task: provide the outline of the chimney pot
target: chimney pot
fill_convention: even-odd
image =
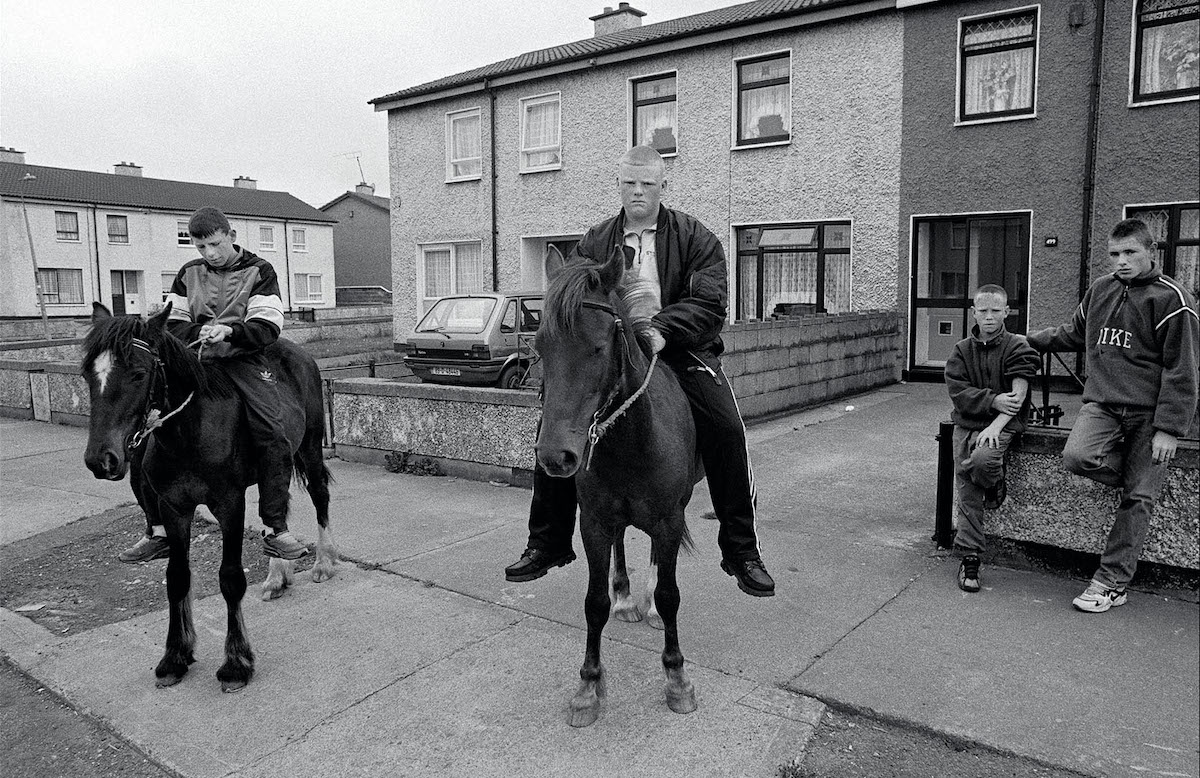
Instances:
[[[142,168],[134,163],[122,161],[112,167],[114,174],[137,177],[142,177]]]
[[[253,189],[257,190],[257,181],[247,176],[239,176],[234,179],[234,188]]]
[[[0,147],[0,162],[20,164],[25,164],[25,153],[16,149],[15,147]]]
[[[373,195],[376,187],[372,184],[369,184],[365,182],[362,182],[356,185],[355,192],[362,195]]]

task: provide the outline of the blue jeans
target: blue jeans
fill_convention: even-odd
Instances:
[[[995,448],[975,445],[982,430],[971,430],[955,425],[953,436],[953,443],[955,463],[955,479],[958,497],[957,508],[957,532],[955,536],[954,545],[957,550],[978,554],[986,548],[986,537],[983,525],[984,498],[986,490],[997,485],[1004,478],[1004,458],[1013,436],[1013,432],[1003,431],[998,437],[999,446]]]
[[[1133,578],[1153,509],[1167,473],[1167,464],[1153,464],[1152,449],[1154,408],[1085,403],[1070,433],[1063,452],[1063,465],[1068,471],[1121,490],[1121,499],[1094,580],[1112,588],[1124,588]]]

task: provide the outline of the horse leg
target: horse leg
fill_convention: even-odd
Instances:
[[[642,614],[631,595],[629,578],[626,565],[626,556],[624,542],[626,530],[623,528],[617,532],[613,542],[612,553],[613,562],[612,581],[613,599],[612,614],[615,618],[627,622],[637,622],[642,620]]]
[[[219,574],[220,588],[227,607],[227,631],[225,643],[225,661],[215,675],[221,682],[222,692],[235,692],[243,689],[252,676],[254,669],[254,656],[246,635],[241,605],[247,586],[242,560],[242,547],[245,517],[245,491],[235,487],[233,493],[222,499],[218,505],[212,507],[222,523],[222,557]]]
[[[680,597],[676,574],[680,540],[677,536],[660,544],[656,539],[655,559],[658,563],[658,582],[655,592],[655,599],[662,617],[664,628],[664,648],[662,660],[666,676],[665,692],[668,706],[673,712],[686,714],[695,711],[697,707],[694,688],[683,667],[684,659],[678,644],[677,619]]]
[[[305,475],[306,487],[316,511],[318,526],[318,538],[314,565],[311,572],[312,581],[320,583],[334,577],[339,554],[333,539],[328,510],[329,502],[329,482],[332,476],[325,465],[321,445],[321,438],[323,427],[317,429],[316,434],[310,429],[297,454],[297,463]]]
[[[657,586],[659,575],[658,563],[651,561],[648,570],[646,582],[646,602],[647,622],[654,629],[662,630],[664,626],[655,598],[655,590]]]
[[[177,684],[187,672],[189,665],[195,661],[194,652],[196,637],[194,626],[191,592],[191,573],[189,563],[191,519],[195,506],[191,504],[181,511],[163,501],[159,505],[158,513],[166,528],[169,553],[166,571],[166,580],[169,605],[169,623],[164,653],[155,670],[156,686],[163,688]]]
[[[581,520],[581,534],[588,559],[589,581],[585,604],[585,614],[587,622],[587,638],[584,662],[580,670],[581,684],[570,703],[569,724],[573,727],[587,727],[597,720],[600,710],[600,702],[606,695],[605,672],[600,660],[600,645],[603,630],[609,616],[610,600],[608,590],[610,551],[613,546],[612,537],[594,526],[594,520]]]

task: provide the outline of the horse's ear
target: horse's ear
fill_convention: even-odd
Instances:
[[[99,302],[93,302],[92,321],[93,324],[97,324],[112,317],[111,311],[106,306]]]
[[[161,311],[148,319],[148,324],[152,330],[160,332],[164,330],[173,306],[173,302],[169,301],[163,307]]]
[[[566,259],[558,247],[547,243],[544,261],[545,276],[547,281],[549,281],[566,266]]]
[[[600,270],[600,280],[602,288],[606,291],[611,291],[619,288],[628,268],[632,265],[634,250],[627,246],[614,247],[610,253],[607,261]]]

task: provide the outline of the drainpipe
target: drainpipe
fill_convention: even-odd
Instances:
[[[1089,286],[1090,246],[1094,207],[1094,193],[1096,173],[1096,147],[1098,140],[1098,116],[1099,112],[1105,14],[1105,2],[1094,3],[1096,9],[1095,32],[1093,43],[1091,77],[1089,88],[1088,122],[1086,139],[1083,199],[1084,209],[1082,223],[1079,271],[1078,297],[1081,301]],[[1076,372],[1083,372],[1083,356],[1080,352],[1076,357]]]
[[[283,221],[284,230],[285,266],[285,286],[287,290],[287,312],[292,313],[292,277],[290,271],[290,238],[287,219]]]
[[[104,302],[102,296],[101,262],[98,235],[98,223],[97,204],[91,204],[93,232],[93,244],[95,255],[96,277],[95,285],[96,287],[96,299],[102,303]]]
[[[491,242],[493,286],[493,291],[500,291],[499,276],[498,242],[497,197],[496,189],[498,178],[496,159],[495,115],[496,99],[489,80],[485,78],[483,87],[489,98],[489,140],[490,154],[489,163],[491,171],[490,198]]]

